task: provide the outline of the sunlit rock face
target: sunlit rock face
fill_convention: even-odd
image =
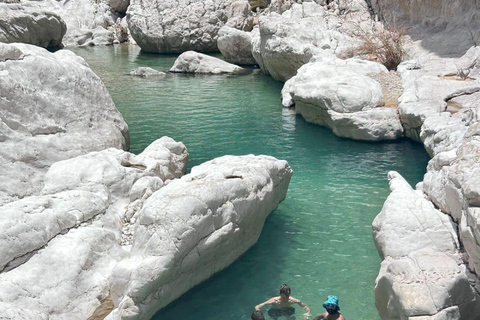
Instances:
[[[176,60],[173,67],[168,71],[176,73],[188,73],[211,74],[222,74],[226,73],[233,74],[239,74],[246,71],[246,70],[238,66],[224,61],[224,60],[200,53],[193,51],[188,51],[181,54]]]
[[[0,111],[0,173],[3,181],[0,187],[0,203],[4,203],[33,194],[37,194],[41,190],[44,176],[50,165],[57,161],[73,157],[93,151],[112,147],[127,149],[129,145],[128,127],[99,77],[92,71],[84,60],[70,51],[64,50],[51,53],[42,48],[24,44],[0,44],[0,97],[2,104]]]
[[[472,79],[463,80],[457,76],[457,59],[443,59],[435,58],[430,55],[422,55],[418,59],[407,61],[399,66],[399,71],[402,77],[404,91],[399,100],[399,111],[401,120],[405,130],[405,135],[412,139],[423,143],[431,156],[444,151],[448,151],[457,147],[461,142],[468,127],[475,122],[476,104],[480,87],[480,81]]]
[[[384,103],[381,84],[366,75],[387,71],[385,67],[377,63],[355,59],[341,60],[332,55],[306,64],[299,69],[296,75],[286,82],[282,91],[283,105],[287,107],[294,105],[296,113],[301,114],[307,121],[331,128],[336,135],[352,139],[376,141],[397,139],[403,136],[403,129],[396,109],[383,107]]]
[[[164,136],[154,142],[138,155],[112,148],[57,162],[47,172],[42,195],[27,197],[0,207],[0,307],[0,319],[88,319],[103,299],[108,298],[111,273],[116,263],[127,257],[132,239],[131,225],[135,220],[134,216],[147,198],[171,179],[179,178],[185,172],[188,158],[184,144]]]
[[[128,38],[128,31],[124,17],[126,9],[129,4],[129,0],[100,0],[96,1],[74,0],[45,0],[37,1],[23,0],[19,6],[31,6],[36,8],[34,15],[43,12],[50,12],[60,17],[66,25],[66,32],[62,41],[63,46],[79,46],[110,45],[120,42],[125,42]],[[52,22],[39,21],[37,17],[35,20],[41,23],[39,30]]]
[[[52,165],[47,173],[42,193],[0,206],[0,318],[29,320],[48,319],[88,319],[105,299],[113,299],[115,307],[108,319],[149,319],[158,310],[191,288],[229,265],[257,241],[266,217],[285,197],[292,172],[287,162],[266,156],[227,156],[215,159],[193,168],[191,174],[181,177],[187,169],[188,155],[184,144],[167,137],[155,141],[138,155],[112,148],[57,162]]]
[[[23,4],[9,3],[0,3],[0,42],[7,43],[25,43],[40,46],[46,48],[52,48],[61,46],[63,37],[67,30],[66,25],[62,18],[57,14],[45,10],[34,2],[21,3]]]
[[[382,210],[373,223],[373,234],[375,243],[382,259],[381,269],[376,280],[375,293],[376,306],[382,319],[388,320],[415,319],[429,320],[440,319],[477,319],[480,312],[480,299],[470,283],[475,277],[462,261],[462,255],[454,224],[449,216],[439,211],[424,197],[422,192],[413,190],[407,182],[396,172],[390,172],[389,176],[391,193],[384,204]]]
[[[171,182],[152,195],[144,204],[137,217],[132,248],[128,257],[115,266],[112,272],[110,292],[117,308],[110,315],[107,319],[149,319],[154,313],[191,288],[229,265],[257,241],[267,216],[285,197],[292,172],[286,161],[278,160],[272,157],[247,155],[249,156],[226,156],[215,159],[193,168],[190,174]]]
[[[252,46],[253,56],[262,70],[277,80],[285,81],[293,77],[301,66],[309,62],[311,58],[317,55],[338,54],[356,46],[356,40],[350,35],[355,26],[364,23],[372,24],[366,5],[359,5],[358,1],[353,1],[345,6],[337,5],[335,1],[335,7],[327,7],[325,3],[307,2],[292,5],[290,9],[280,15],[274,11],[268,15],[259,17],[259,35],[253,35]]]
[[[218,51],[217,44],[218,32],[221,27],[225,25],[235,28],[248,31],[252,29],[253,25],[252,13],[247,0],[197,0],[179,1],[171,0],[159,2],[150,0],[132,0],[127,13],[128,25],[132,36],[140,47],[147,52],[178,53],[190,50],[201,52],[213,52]]]

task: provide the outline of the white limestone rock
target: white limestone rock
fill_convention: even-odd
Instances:
[[[446,130],[443,126],[439,126],[434,130],[434,125],[437,121],[433,120],[426,128],[422,127],[427,118],[433,117],[442,122],[451,123],[450,127],[454,132],[458,126],[459,131],[464,131],[465,125],[461,124],[463,116],[458,115],[453,117],[446,115],[438,115],[441,113],[447,111],[447,101],[453,98],[470,95],[480,91],[480,81],[466,81],[456,80],[449,77],[443,77],[444,74],[456,74],[456,68],[452,59],[448,60],[441,60],[424,57],[425,62],[420,64],[420,68],[416,67],[412,69],[409,68],[410,62],[403,63],[399,67],[399,71],[402,77],[404,91],[399,100],[399,112],[406,136],[416,141],[423,142],[427,141],[426,146],[427,150],[433,156],[438,152],[447,151],[458,146],[461,140],[451,138],[450,143],[445,142],[441,144],[437,142],[427,140],[434,139],[438,129]],[[459,126],[452,124],[456,122],[460,125]],[[449,136],[450,132],[444,135]]]
[[[449,214],[458,225],[458,236],[463,246],[465,253],[464,259],[468,264],[469,269],[480,275],[480,228],[479,221],[480,213],[478,209],[480,205],[480,159],[480,121],[477,117],[477,122],[469,126],[458,148],[436,154],[429,163],[423,184],[423,190],[431,201],[444,212]],[[478,108],[476,112],[478,118]]]
[[[56,163],[49,169],[42,196],[32,196],[0,207],[2,214],[0,218],[0,270],[0,318],[17,319],[87,319],[109,294],[110,278],[115,264],[128,255],[128,238],[133,236],[129,222],[131,217],[126,217],[133,198],[139,210],[152,193],[163,186],[163,179],[178,177],[186,169],[187,153],[183,144],[167,137],[163,137],[154,142],[137,156],[121,150],[111,149],[92,153]]]
[[[463,78],[480,79],[480,46],[472,46],[462,57],[455,61],[455,64],[457,68],[457,73]]]
[[[356,59],[341,60],[333,56],[322,58],[315,62],[308,63],[299,69],[297,75],[286,82],[282,91],[283,105],[288,107],[294,105],[296,113],[301,114],[307,121],[331,128],[336,135],[352,139],[377,141],[382,140],[393,140],[402,137],[403,131],[396,109],[390,108],[384,108],[382,89],[379,83],[365,75],[372,73],[386,72],[386,68],[378,63],[364,61]]]
[[[98,26],[92,29],[83,28],[79,28],[69,34],[70,39],[71,43],[66,44],[69,46],[91,46],[108,45],[112,45],[115,39],[115,35],[114,31],[108,30],[101,26]]]
[[[192,50],[202,52],[212,52],[217,51],[218,30],[225,25],[247,31],[251,30],[253,26],[252,13],[247,0],[194,0],[185,2],[173,0],[164,1],[160,3],[152,0],[132,0],[127,13],[127,20],[131,34],[139,46],[146,52],[177,53]]]
[[[63,46],[70,46],[105,45],[112,45],[115,41],[122,42],[121,39],[116,39],[114,31],[117,20],[125,16],[121,11],[126,4],[124,0],[100,0],[96,1],[74,0],[53,0],[31,1],[26,0],[27,3],[35,1],[42,9],[57,13],[65,22],[67,26],[67,31],[63,39]]]
[[[420,192],[414,191],[406,181],[396,172],[390,172],[389,177],[391,193],[387,199],[381,211],[372,224],[375,244],[383,261],[376,281],[375,294],[376,305],[382,319],[394,320],[420,318],[425,320],[442,319],[446,316],[456,316],[451,319],[465,319],[480,313],[480,299],[469,283],[469,272],[461,258],[455,227],[447,215],[435,209],[431,203],[424,198]]]
[[[256,62],[252,55],[252,37],[250,32],[246,32],[233,28],[225,26],[219,30],[217,43],[219,51],[221,52],[224,57],[226,61],[234,64],[247,65],[252,65],[256,64]]]
[[[2,213],[0,217],[0,251],[0,270],[4,269],[7,264],[11,264],[5,269],[12,269],[15,265],[14,260],[20,258],[43,247],[53,238],[59,234],[67,231],[71,228],[77,227],[82,223],[105,211],[108,206],[108,197],[104,194],[81,191],[67,191],[50,196],[38,196],[30,197],[4,205],[0,209]]]
[[[265,73],[269,74],[276,80],[285,81],[294,76],[299,68],[314,56],[341,52],[355,45],[357,41],[341,31],[341,18],[336,14],[329,12],[322,6],[314,2],[304,2],[300,4],[293,4],[291,9],[286,11],[281,15],[274,13],[259,18],[259,35],[253,38],[252,54],[258,64]]]
[[[437,155],[429,162],[428,171],[424,179],[424,190],[432,201],[443,211],[451,215],[455,221],[460,221],[465,211],[472,207],[476,207],[480,206],[480,194],[478,174],[480,174],[480,154],[479,123],[474,124],[467,132],[463,142],[458,148],[449,152],[444,152]]]
[[[110,274],[113,267],[123,254],[118,246],[115,233],[108,229],[96,226],[86,226],[78,229],[73,228],[64,235],[59,235],[49,242],[47,246],[38,252],[25,263],[12,270],[0,274],[0,318],[7,319],[36,320],[41,319],[69,319],[76,320],[87,319],[100,304],[99,300],[106,297],[108,293],[106,286]]]
[[[130,202],[134,202],[136,200],[141,199],[149,188],[152,193],[160,189],[164,185],[163,180],[156,176],[146,176],[137,180],[133,185],[130,191],[129,196]]]
[[[42,190],[42,194],[53,194],[68,190],[101,190],[106,187],[110,190],[111,194],[117,197],[128,197],[134,182],[144,176],[157,176],[163,181],[177,178],[185,173],[188,160],[188,156],[185,146],[181,143],[167,137],[162,137],[151,144],[141,154],[136,155],[112,148],[98,152],[94,152],[78,157],[57,162],[52,165],[45,176],[44,186]]]
[[[126,149],[129,145],[128,127],[123,118],[116,108],[100,78],[96,76],[83,59],[66,49],[51,53],[42,48],[24,44],[0,44],[0,97],[2,104],[0,111],[0,174],[4,181],[0,186],[0,204],[30,195],[38,193],[42,187],[43,178],[50,165],[55,162],[97,150],[113,147]]]
[[[45,10],[34,3],[27,2],[19,4],[0,3],[0,42],[7,43],[13,43],[17,42],[30,44],[48,48],[60,47],[62,43],[62,39],[67,30],[66,24],[59,15]]]
[[[246,72],[245,69],[217,58],[200,53],[192,51],[188,51],[181,54],[176,60],[172,68],[168,71],[178,73],[188,73],[211,74],[222,74],[226,73],[233,74],[240,74]]]
[[[156,192],[147,200],[139,213],[135,229],[135,236],[129,258],[122,261],[113,269],[110,292],[116,307],[106,319],[148,319],[157,311],[191,288],[229,265],[257,241],[266,217],[285,197],[292,172],[286,161],[281,161],[271,157],[247,155],[249,156],[225,156],[205,163],[192,169],[191,173],[171,182]]]
[[[152,68],[146,67],[138,67],[130,72],[130,75],[135,76],[144,77],[159,76],[163,76],[166,74],[163,72],[161,72]]]
[[[445,112],[430,115],[430,116],[425,119],[422,125],[420,133],[420,139],[422,140],[426,150],[432,156],[442,152],[449,151],[457,148],[463,141],[464,136],[470,125],[471,125],[478,121],[476,113],[473,108],[461,108],[463,109],[455,113]]]

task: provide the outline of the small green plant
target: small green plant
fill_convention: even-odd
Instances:
[[[371,30],[365,30],[361,28],[357,28],[355,35],[360,42],[360,44],[356,49],[358,54],[368,59],[377,61],[385,66],[389,70],[396,70],[397,66],[402,62],[406,54],[404,47],[405,41],[406,30],[388,26],[383,27],[378,25],[374,25]]]

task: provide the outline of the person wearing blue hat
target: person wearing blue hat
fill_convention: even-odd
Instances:
[[[323,306],[326,310],[327,311],[320,316],[315,317],[314,320],[345,320],[345,317],[339,312],[340,308],[339,305],[339,301],[337,297],[333,295],[329,295],[326,300],[323,304]]]

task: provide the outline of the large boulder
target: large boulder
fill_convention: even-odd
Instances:
[[[218,51],[217,45],[218,31],[224,25],[248,31],[253,28],[253,17],[247,0],[191,0],[183,2],[169,0],[161,2],[150,0],[132,0],[127,13],[127,19],[131,35],[142,49],[147,52],[178,53],[190,50],[202,52],[213,52]]]
[[[108,295],[110,275],[115,264],[126,256],[131,235],[129,231],[131,219],[126,216],[133,207],[139,209],[148,197],[168,180],[181,176],[186,171],[187,155],[185,146],[165,136],[150,145],[144,152],[137,156],[121,150],[111,148],[55,163],[47,173],[43,195],[28,197],[2,206],[0,220],[0,278],[0,319],[87,319]],[[134,193],[134,202],[129,201]]]
[[[274,13],[259,18],[259,35],[253,37],[253,46],[252,50],[253,56],[262,70],[277,80],[286,81],[295,75],[298,69],[316,55],[339,53],[351,48],[357,42],[347,33],[343,32],[341,20],[338,12],[331,12],[325,7],[313,2],[304,2],[300,4],[295,4],[281,15]]]
[[[70,51],[64,50],[51,53],[42,48],[24,44],[0,44],[0,97],[2,104],[0,111],[0,173],[3,182],[0,187],[0,204],[30,195],[38,193],[42,187],[44,175],[50,166],[55,162],[97,150],[113,147],[124,149],[129,147],[128,127],[112,100],[101,80],[89,67],[85,61]]]
[[[448,319],[479,319],[480,309],[480,299],[469,281],[472,275],[463,261],[454,225],[448,216],[438,210],[427,200],[423,196],[422,192],[413,190],[407,182],[396,172],[390,172],[389,176],[391,192],[379,214],[373,222],[373,234],[375,243],[382,259],[381,269],[376,280],[375,293],[375,302],[381,318],[386,320],[420,319],[425,320]]]
[[[191,173],[178,180],[173,181],[155,193],[147,200],[139,213],[134,232],[135,236],[129,257],[116,265],[113,271],[110,292],[116,308],[107,319],[150,319],[156,311],[162,308],[188,290],[229,265],[257,241],[267,216],[285,197],[292,172],[286,161],[281,161],[271,157],[250,155],[237,157],[226,156],[212,160],[192,169]]]
[[[46,48],[52,48],[61,46],[63,37],[67,30],[66,24],[59,15],[52,12],[46,11],[36,4],[28,3],[14,4],[0,3],[0,42],[7,43],[13,43],[17,42],[30,44],[40,46]]]
[[[31,1],[26,0],[21,4],[34,2],[44,10],[53,12],[60,16],[66,24],[67,28],[63,41],[63,46],[82,46],[105,45],[110,45],[114,43],[126,41],[128,38],[118,34],[117,30],[121,25],[121,19],[125,14],[126,6],[128,6],[128,0],[101,0],[95,1],[73,0],[53,0]],[[126,28],[121,28],[126,32]]]
[[[384,103],[381,85],[366,74],[386,72],[386,68],[378,63],[364,61],[356,59],[342,60],[332,57],[324,57],[318,61],[306,64],[299,69],[297,75],[286,82],[282,92],[282,102],[284,106],[295,106],[296,113],[301,114],[307,121],[331,128],[336,135],[352,139],[377,141],[382,140],[393,140],[403,136],[403,130],[396,109],[382,107]]]
[[[231,63],[243,65],[252,65],[256,64],[256,62],[252,55],[252,36],[250,32],[247,32],[226,26],[224,26],[219,30],[217,43],[219,51],[221,52],[226,61]]]
[[[188,73],[211,74],[222,74],[226,73],[233,74],[240,74],[246,72],[246,70],[240,67],[222,60],[205,54],[199,53],[192,51],[188,51],[181,54],[176,60],[174,64],[169,71],[177,73]]]

